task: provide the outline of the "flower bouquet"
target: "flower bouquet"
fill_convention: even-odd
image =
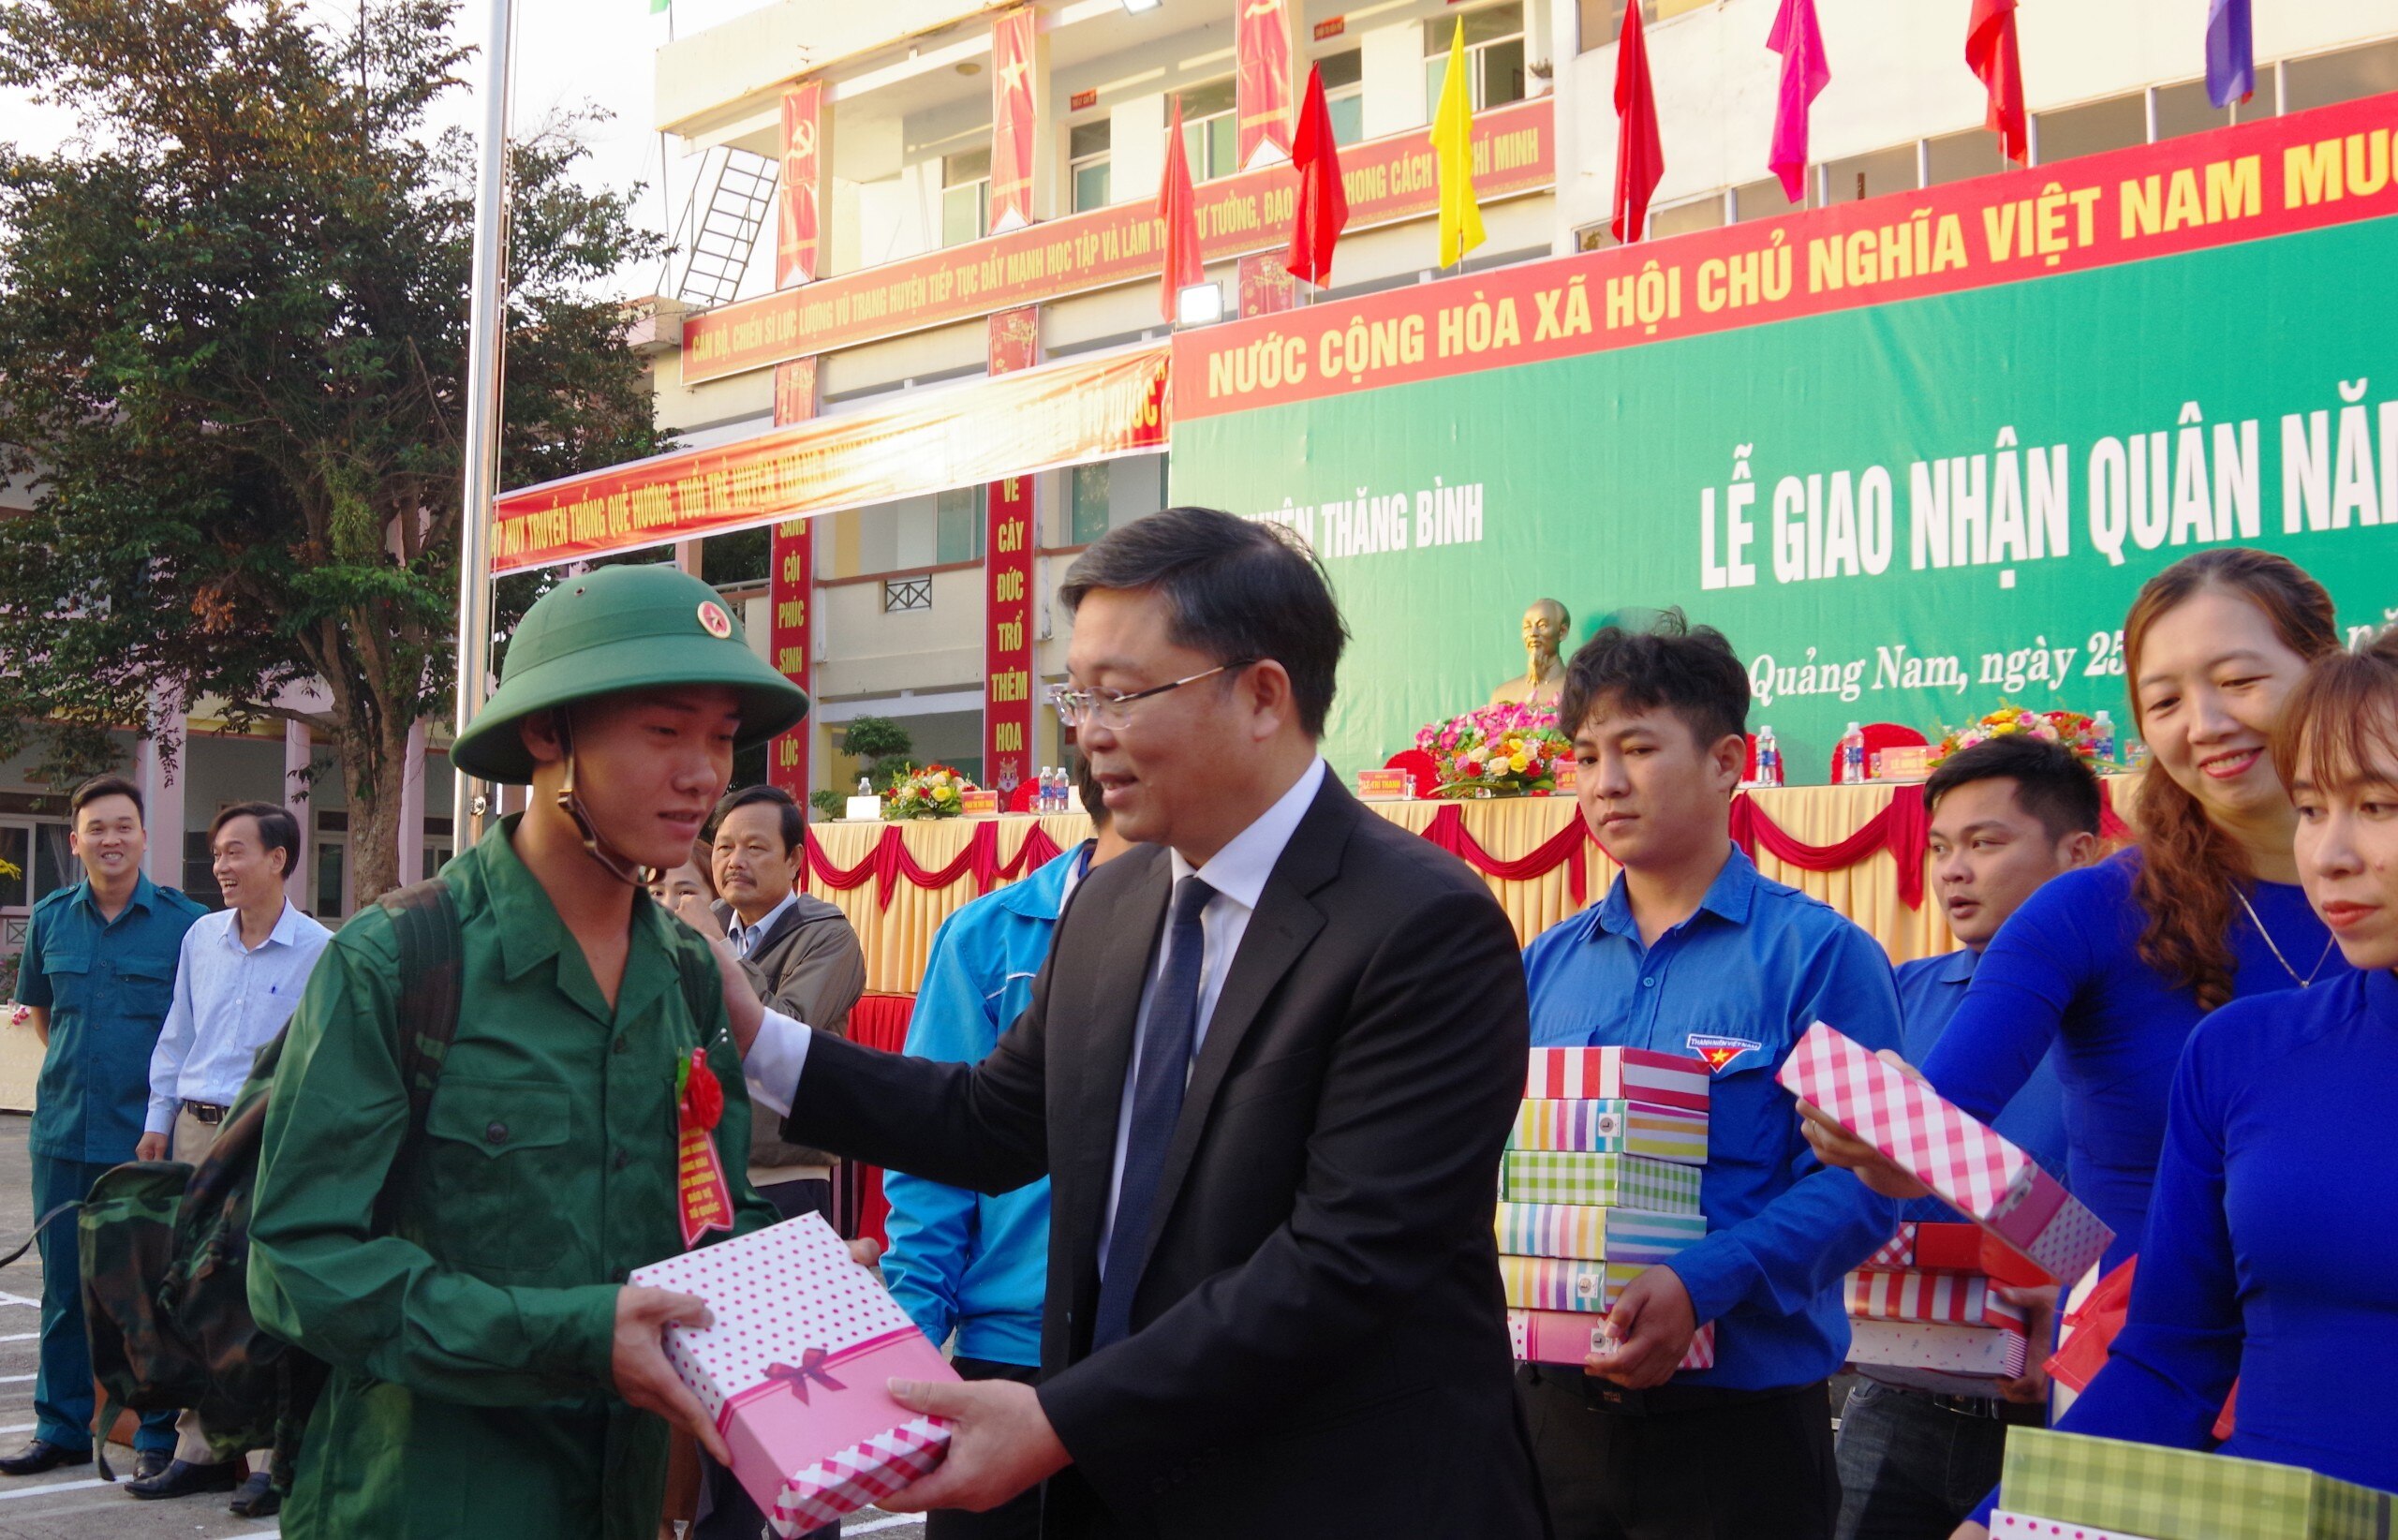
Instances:
[[[888,821],[955,817],[962,811],[964,793],[977,789],[970,778],[951,767],[937,763],[919,767],[906,766],[886,795],[882,816]]]
[[[1556,791],[1559,768],[1571,761],[1571,744],[1559,728],[1555,712],[1547,708],[1512,703],[1488,705],[1418,731],[1414,747],[1432,757],[1438,776],[1428,796],[1453,798],[1552,794]]]
[[[2101,738],[2093,718],[2080,713],[2063,709],[2041,712],[2002,702],[2001,707],[1964,728],[1948,730],[1927,761],[1933,769],[1953,754],[1990,739],[2012,735],[2024,735],[2060,743],[2094,770],[2103,772],[2114,767],[2103,754]]]

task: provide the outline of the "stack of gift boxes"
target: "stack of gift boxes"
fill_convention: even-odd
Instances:
[[[1972,1223],[1911,1223],[1846,1281],[1854,1363],[1873,1366],[1874,1377],[1940,1392],[1987,1398],[1996,1381],[2021,1376],[2030,1356],[2023,1312],[2000,1296],[2000,1284],[2073,1283],[2100,1258],[2113,1238],[2111,1231],[2016,1146],[1909,1075],[1820,1021],[1804,1035],[1777,1074],[1782,1084],[1919,1180]]]
[[[2398,1497],[2344,1482],[2295,1466],[2017,1427],[2007,1432],[1998,1507],[1990,1529],[1994,1540],[2386,1540],[2398,1530]]]
[[[1602,1323],[1633,1278],[1649,1266],[1665,1262],[1706,1235],[1699,1207],[1699,1182],[1708,1145],[1709,1068],[1697,1058],[1611,1047],[1532,1049],[1525,1100],[1502,1158],[1496,1229],[1511,1339],[1518,1360],[1576,1365],[1602,1344]],[[1713,1325],[1702,1325],[1681,1367],[1707,1368],[1714,1362]]]

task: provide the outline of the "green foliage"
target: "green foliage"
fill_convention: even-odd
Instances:
[[[831,789],[819,789],[810,794],[809,803],[824,820],[839,820],[846,812],[846,798],[844,793]]]
[[[216,697],[232,720],[299,716],[343,753],[354,820],[377,836],[395,813],[408,727],[447,714],[451,690],[474,160],[465,135],[433,133],[428,111],[474,65],[452,37],[454,0],[365,0],[328,32],[289,0],[0,0],[0,81],[73,111],[81,130],[55,155],[0,149],[0,468],[33,484],[36,511],[0,524],[0,754],[17,752],[37,722],[47,764],[62,776],[111,759],[108,729]],[[587,116],[555,119],[513,145],[501,484],[525,484],[670,448],[624,335],[624,306],[597,291],[616,269],[659,248],[627,220],[629,194],[591,193],[574,182]],[[359,852],[362,894],[389,884],[396,858],[369,839]],[[325,688],[303,710],[285,690],[313,678]],[[536,583],[504,585],[502,604],[529,603]]]
[[[912,739],[904,727],[894,718],[868,715],[852,718],[845,733],[842,751],[864,762],[863,769],[875,792],[886,793],[909,771],[913,751]]]

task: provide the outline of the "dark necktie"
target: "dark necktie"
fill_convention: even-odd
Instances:
[[[1194,875],[1178,880],[1173,896],[1166,963],[1143,1027],[1135,1087],[1115,1219],[1109,1235],[1093,1336],[1094,1352],[1129,1335],[1132,1302],[1141,1271],[1157,1189],[1182,1105],[1195,1038],[1204,955],[1203,911],[1216,890]]]

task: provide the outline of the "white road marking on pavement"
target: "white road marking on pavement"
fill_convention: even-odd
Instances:
[[[0,1305],[13,1305],[34,1307],[37,1308],[41,1302],[38,1298],[29,1298],[0,1291]]]
[[[0,1435],[32,1431],[37,1428],[38,1424],[24,1424],[0,1427]]]
[[[96,1477],[81,1480],[47,1484],[0,1491],[0,1501],[79,1490],[110,1485]]]
[[[37,1340],[40,1334],[37,1332],[17,1334],[0,1335],[0,1343],[17,1342]]]
[[[37,1376],[32,1373],[9,1375],[0,1375],[0,1384],[22,1383],[33,1381]]]
[[[844,1526],[841,1532],[845,1540],[850,1536],[869,1534],[897,1527],[925,1522],[921,1515],[900,1515],[886,1518],[854,1527]]]

